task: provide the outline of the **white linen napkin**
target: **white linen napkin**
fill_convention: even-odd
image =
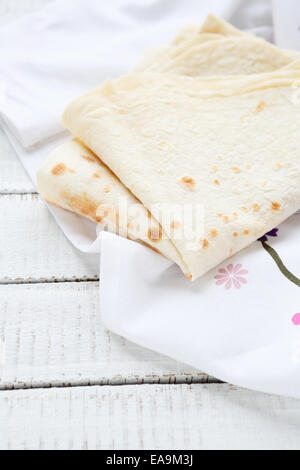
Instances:
[[[103,233],[97,238],[95,224],[67,211],[52,207],[50,209],[66,235],[78,249],[88,252],[99,252],[101,242],[101,313],[106,325],[114,331],[141,345],[175,358],[228,382],[258,390],[300,397],[300,380],[298,372],[300,357],[300,309],[299,288],[280,271],[274,260],[279,260],[264,249],[260,241],[220,266],[193,284],[186,280],[176,266],[148,249],[114,235]],[[208,2],[193,0],[116,0],[108,3],[95,0],[60,0],[52,2],[41,11],[2,28],[0,32],[0,109],[1,123],[28,173],[35,183],[37,170],[48,153],[69,136],[61,127],[60,116],[66,104],[81,93],[97,85],[107,78],[129,72],[147,46],[167,44],[182,26],[188,23],[201,23],[209,11],[234,22],[238,26],[260,32],[269,37],[272,31],[270,0],[215,0]],[[300,257],[297,235],[299,217],[295,215],[268,237],[268,241],[282,258],[290,271],[299,276]]]
[[[274,35],[276,44],[280,47],[290,49],[300,49],[300,4],[299,0],[272,0],[273,8],[274,30]]]

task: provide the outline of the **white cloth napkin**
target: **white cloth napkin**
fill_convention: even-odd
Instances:
[[[299,0],[272,0],[273,8],[274,29],[274,33],[276,44],[283,48],[300,49],[300,4]]]
[[[300,377],[298,372],[300,357],[300,307],[299,288],[282,274],[270,254],[258,242],[226,262],[195,283],[187,281],[176,266],[148,249],[114,235],[103,233],[97,238],[95,225],[83,218],[57,208],[50,208],[67,237],[82,251],[98,253],[101,247],[101,313],[106,325],[114,331],[139,344],[170,356],[226,381],[253,389],[300,397]],[[61,0],[52,2],[44,9],[6,26],[0,30],[0,115],[1,123],[28,173],[35,182],[37,168],[49,152],[68,137],[60,125],[60,116],[66,104],[81,93],[97,85],[107,78],[120,75],[133,67],[147,46],[167,44],[185,23],[201,23],[209,10],[243,28],[253,30],[268,37],[272,34],[271,6],[269,0],[217,0],[202,2],[195,0],[116,0],[108,3],[95,0]],[[300,275],[300,257],[297,235],[299,216],[295,215],[282,225],[276,237],[269,236],[268,244],[272,244],[292,273]]]

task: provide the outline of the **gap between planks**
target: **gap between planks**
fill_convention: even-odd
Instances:
[[[46,284],[56,284],[63,283],[61,284],[76,283],[98,283],[100,279],[98,278],[88,279],[90,278],[83,278],[73,279],[69,278],[65,279],[61,278],[53,279],[35,279],[33,278],[21,279],[16,278],[18,279],[8,279],[0,280],[0,286],[11,285],[19,285]]]
[[[174,375],[168,376],[152,376],[140,378],[118,377],[90,382],[91,381],[68,383],[56,383],[52,384],[42,383],[37,383],[28,385],[24,384],[8,386],[0,386],[0,393],[6,391],[28,390],[49,389],[63,389],[85,387],[103,387],[110,386],[117,387],[121,386],[166,385],[172,385],[176,386],[183,385],[207,385],[224,384],[226,383],[209,376],[200,374],[197,376],[193,375],[178,376]]]

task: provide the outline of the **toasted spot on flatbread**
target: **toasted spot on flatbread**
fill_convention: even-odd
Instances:
[[[218,231],[215,229],[211,229],[209,233],[211,238],[216,238],[218,235]]]
[[[96,221],[98,221],[97,215],[97,211],[98,205],[96,202],[89,200],[86,193],[81,196],[71,195],[66,192],[61,193],[62,200],[63,199],[72,211],[78,212],[84,215],[92,218]]]
[[[249,209],[247,207],[243,206],[241,208],[244,212],[248,212]]]
[[[231,257],[233,253],[233,249],[231,248],[230,247],[229,253],[229,257]]]
[[[191,177],[185,176],[187,177],[183,177],[180,181],[180,184],[186,189],[190,191],[194,191],[196,184],[195,180]]]
[[[271,205],[271,209],[274,211],[279,211],[281,207],[281,204],[277,202],[272,202]]]
[[[224,223],[229,223],[230,219],[228,216],[223,216],[223,219]]]
[[[52,174],[57,176],[60,175],[64,174],[67,170],[67,168],[65,164],[63,163],[59,163],[61,164],[58,164],[52,168]]]
[[[240,173],[241,171],[241,169],[240,168],[235,166],[236,167],[232,167],[232,171],[236,173]]]
[[[201,243],[201,245],[204,250],[208,249],[209,245],[209,241],[206,239],[204,239],[200,241]]]
[[[238,237],[239,236],[238,232],[234,232],[233,235],[234,237]]]
[[[105,193],[110,193],[111,191],[112,190],[108,187],[105,187],[104,190]]]
[[[160,141],[162,142],[159,142],[158,146],[161,148],[163,148],[167,146],[168,144],[168,143],[164,141]]]
[[[218,171],[218,167],[215,165],[213,166],[211,171],[213,172],[211,173],[216,173]]]
[[[275,170],[277,170],[277,171],[281,169],[282,168],[282,164],[278,162],[278,163],[275,164]]]
[[[127,223],[127,229],[133,231],[135,230],[135,226],[132,222],[128,222],[130,223]]]
[[[263,100],[261,101],[260,101],[256,108],[254,112],[254,114],[257,114],[263,111],[263,110],[266,106],[266,102]]]
[[[85,159],[85,160],[90,162],[95,163],[96,161],[95,157],[87,155],[81,155],[81,158]]]
[[[175,221],[172,221],[170,225],[171,229],[179,229],[181,227],[181,223],[179,221],[173,220]]]
[[[238,213],[237,212],[233,212],[233,216],[237,218],[238,217]]]
[[[244,230],[243,234],[244,232],[244,235],[249,235],[250,233],[250,231],[248,230]]]
[[[110,204],[100,204],[97,208],[96,214],[97,216],[97,221],[106,223],[111,222],[113,223],[115,227],[118,227],[119,219],[119,214],[115,208]]]
[[[97,172],[93,174],[93,178],[94,178],[98,179],[102,177],[101,176],[100,172]]]
[[[220,186],[220,183],[218,179],[215,179],[214,182],[214,184]]]
[[[258,204],[254,204],[253,206],[253,210],[256,212],[260,211],[261,206]]]
[[[162,231],[161,227],[150,227],[148,231],[148,239],[153,242],[156,243],[160,242],[162,238]]]

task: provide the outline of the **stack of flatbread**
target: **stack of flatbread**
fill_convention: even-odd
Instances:
[[[297,52],[281,50],[263,40],[241,32],[210,14],[202,27],[188,26],[181,31],[170,46],[148,52],[133,73],[106,83],[76,100],[64,111],[63,122],[75,138],[52,153],[38,173],[38,190],[47,201],[86,217],[129,238],[145,244],[178,264],[188,278],[195,279],[262,236],[300,208],[300,56]]]

